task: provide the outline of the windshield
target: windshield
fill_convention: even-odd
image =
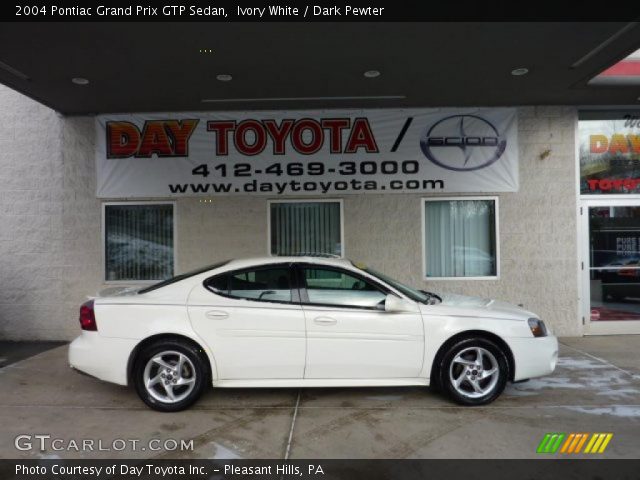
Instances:
[[[225,261],[221,262],[204,267],[184,273],[162,281],[145,288],[138,291],[139,294],[143,294],[163,287],[177,282],[182,280],[199,274],[211,270],[218,268],[228,263],[229,259]]]
[[[386,275],[368,267],[358,265],[354,263],[355,267],[360,269],[390,285],[411,299],[418,302],[426,304],[433,304],[441,301],[440,297],[435,294],[412,288]]]

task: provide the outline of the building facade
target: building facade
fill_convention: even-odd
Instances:
[[[282,202],[295,204],[322,201],[336,204],[340,255],[369,265],[415,287],[428,290],[494,298],[521,305],[539,314],[559,336],[575,336],[589,333],[585,311],[582,249],[585,245],[581,224],[578,161],[578,108],[557,106],[517,107],[519,186],[516,192],[448,193],[391,193],[295,196],[243,195],[204,197],[96,198],[96,123],[94,117],[65,117],[6,87],[0,87],[0,116],[4,127],[0,133],[2,180],[0,223],[0,338],[62,340],[73,338],[78,332],[77,315],[79,304],[98,291],[115,285],[112,279],[123,278],[122,268],[111,271],[105,228],[122,233],[122,213],[128,206],[165,205],[170,213],[161,218],[168,223],[170,273],[179,273],[228,258],[260,256],[277,252],[273,218]],[[425,237],[432,234],[424,229],[436,201],[462,206],[466,200],[491,207],[490,237],[495,263],[492,271],[454,279],[445,274],[425,277]]]

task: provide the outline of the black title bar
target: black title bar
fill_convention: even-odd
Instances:
[[[383,480],[391,479],[414,480],[529,480],[588,479],[611,480],[640,480],[640,460],[574,459],[548,459],[541,456],[540,460],[278,460],[51,460],[0,460],[0,479],[5,480],[128,480],[132,479],[141,480],[159,479],[168,480],[244,479],[265,480]]]
[[[533,2],[515,2],[511,0],[474,1],[460,0],[453,2],[418,1],[406,2],[383,0],[361,0],[328,2],[324,0],[303,3],[296,0],[271,2],[254,0],[238,1],[219,0],[213,1],[186,0],[157,3],[139,1],[127,2],[101,3],[29,0],[18,0],[0,4],[0,19],[4,21],[79,21],[83,22],[102,21],[132,21],[265,22],[295,21],[300,22],[380,22],[475,21],[632,21],[640,16],[636,3],[619,1],[614,5],[585,4],[540,0]]]

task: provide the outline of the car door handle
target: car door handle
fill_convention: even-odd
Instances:
[[[215,320],[219,320],[228,318],[229,314],[224,311],[213,310],[205,312],[205,315],[207,318]]]
[[[337,320],[333,318],[324,316],[320,316],[322,317],[317,317],[314,319],[314,323],[320,325],[328,326],[331,325],[335,325],[337,324]]]

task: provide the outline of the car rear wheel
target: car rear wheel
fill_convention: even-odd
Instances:
[[[509,366],[505,353],[495,343],[483,338],[468,338],[460,341],[449,348],[443,357],[440,370],[440,384],[451,398],[458,403],[465,405],[482,405],[490,403],[502,393],[509,377]]]
[[[168,412],[183,410],[193,404],[201,395],[208,381],[208,372],[201,350],[186,342],[178,340],[161,340],[145,348],[138,356],[134,369],[134,381],[136,390],[141,399],[150,407],[156,410]]]

